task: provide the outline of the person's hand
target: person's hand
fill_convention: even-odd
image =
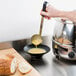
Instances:
[[[40,14],[45,16],[45,18],[50,19],[52,17],[57,17],[60,12],[60,11],[54,8],[53,6],[49,5],[46,7],[46,12],[42,11],[41,12]]]

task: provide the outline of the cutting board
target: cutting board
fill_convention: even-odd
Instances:
[[[33,68],[21,55],[13,48],[9,48],[9,49],[0,50],[0,56],[10,54],[14,55],[17,59],[18,64],[19,62],[23,62],[24,60],[24,62],[32,67],[32,71],[30,73],[26,74],[22,75],[24,74],[21,74],[18,70],[13,74],[15,75],[9,75],[12,76],[42,76],[37,72],[39,71],[35,71],[37,70]]]

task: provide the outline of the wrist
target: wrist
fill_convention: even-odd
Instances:
[[[69,16],[71,12],[63,11],[59,11],[59,12],[58,16],[61,17],[65,18],[69,18],[71,16]]]
[[[66,17],[66,12],[64,11],[58,11],[58,17]]]

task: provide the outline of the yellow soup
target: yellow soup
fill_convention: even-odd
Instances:
[[[43,49],[39,48],[33,48],[28,51],[28,52],[32,54],[39,54],[47,52]]]
[[[41,39],[35,39],[37,40],[32,40],[32,42],[34,45],[38,45],[43,42],[42,41]]]

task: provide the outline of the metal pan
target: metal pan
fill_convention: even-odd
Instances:
[[[31,55],[31,57],[34,57],[38,59],[42,57],[42,55],[43,55],[49,52],[50,50],[50,48],[48,46],[41,44],[37,46],[37,48],[41,48],[45,50],[46,52],[45,53],[37,54],[33,54],[28,52],[30,49],[35,48],[36,48],[36,46],[32,44],[28,45],[27,44],[24,48],[24,50],[26,53]]]

